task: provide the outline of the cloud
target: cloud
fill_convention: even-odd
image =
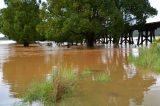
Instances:
[[[160,3],[160,0],[149,0],[152,7],[156,8],[158,11],[158,12],[157,16],[149,18],[147,21],[148,22],[153,22],[160,21],[160,5],[159,7]]]
[[[6,7],[3,0],[0,0],[0,9],[4,8],[5,7]]]
[[[0,33],[0,37],[4,37],[4,35]]]

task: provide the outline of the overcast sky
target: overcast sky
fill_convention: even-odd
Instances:
[[[151,6],[157,9],[158,11],[158,15],[154,17],[148,19],[147,22],[153,22],[160,21],[160,0],[149,0],[151,4]],[[5,5],[3,0],[0,0],[0,9],[5,7]],[[46,0],[41,0],[44,1]],[[0,36],[1,36],[1,35],[0,34]]]
[[[151,22],[160,21],[160,0],[149,0],[151,4],[151,6],[152,6],[158,10],[158,12],[157,16],[153,17],[154,18],[150,18],[146,21]]]

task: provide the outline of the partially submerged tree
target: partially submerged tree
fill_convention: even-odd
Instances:
[[[25,44],[24,45],[25,47],[29,46],[30,43],[39,38],[39,34],[36,30],[36,27],[39,22],[40,22],[39,15],[39,2],[38,4],[37,0],[5,0],[5,2],[7,6],[7,8],[1,9],[0,17],[1,19],[0,25],[0,29],[1,33],[2,33],[7,36],[11,39],[15,40],[19,43]]]
[[[28,46],[29,43],[37,38],[35,35],[40,35],[40,37],[45,38],[49,40],[54,40],[57,42],[63,42],[65,41],[70,42],[82,40],[84,37],[88,47],[93,47],[96,39],[103,35],[107,35],[107,34],[111,35],[113,39],[113,43],[117,46],[118,45],[120,36],[125,33],[129,30],[129,26],[135,24],[144,24],[147,18],[157,14],[157,12],[154,8],[150,6],[149,0],[90,0],[47,0],[47,2],[42,4],[40,11],[39,8],[39,3],[35,0],[5,0],[6,5],[7,3],[7,8],[1,10],[0,19],[1,19],[0,26],[0,31],[4,34],[15,40],[24,44],[24,46]],[[38,34],[37,31],[40,33]]]
[[[118,45],[120,36],[122,36],[124,34],[129,32],[130,28],[130,26],[137,24],[137,25],[141,25],[146,23],[146,19],[157,14],[157,10],[151,6],[148,0],[116,0],[109,0],[113,2],[112,5],[110,17],[111,17],[109,22],[110,24],[107,29],[109,33],[110,34],[111,34],[113,38],[113,42],[115,45],[116,46]]]
[[[64,37],[69,38],[70,35],[79,36],[83,36],[86,40],[87,46],[89,47],[93,47],[95,39],[102,34],[108,34],[112,35],[113,39],[113,43],[117,45],[120,37],[127,28],[130,25],[134,23],[135,24],[139,24],[145,22],[145,21],[149,16],[156,15],[157,11],[152,7],[151,7],[149,2],[147,1],[149,0],[141,0],[137,1],[133,0],[132,1],[128,0],[47,0],[48,6],[47,4],[46,8],[47,11],[50,15],[49,19],[44,20],[50,24],[50,25],[49,29],[47,29],[49,33],[47,34],[53,37],[55,36],[58,38]]]
[[[50,14],[51,14],[53,26],[52,26],[54,34],[59,37],[63,37],[66,36],[66,38],[70,38],[70,36],[83,36],[86,40],[87,46],[89,47],[93,47],[94,42],[97,35],[100,35],[104,29],[105,25],[106,27],[106,18],[108,15],[103,2],[102,0],[97,1],[97,0],[56,0],[47,0],[48,2],[48,10]]]

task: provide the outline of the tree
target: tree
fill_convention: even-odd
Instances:
[[[116,46],[118,45],[120,36],[123,34],[128,33],[130,29],[130,26],[137,24],[138,25],[142,25],[146,23],[146,19],[157,14],[157,10],[151,6],[148,0],[116,0],[112,0],[110,1],[114,2],[112,6],[111,10],[113,14],[111,14],[110,22],[109,22],[110,24],[108,28],[109,34],[111,34],[113,38],[113,42],[115,45]]]
[[[1,20],[0,25],[0,29],[1,33],[2,33],[7,36],[11,39],[15,40],[19,43],[23,43],[25,47],[29,46],[30,43],[39,38],[39,34],[36,30],[36,27],[39,22],[40,22],[39,15],[39,2],[36,1],[38,0],[5,0],[5,2],[7,6],[7,8],[1,9],[0,14],[0,18]]]
[[[46,10],[49,15],[45,21],[46,25],[48,25],[47,32],[47,36],[51,36],[53,39],[56,35],[56,38],[66,38],[63,40],[67,40],[71,34],[71,36],[83,36],[86,40],[87,46],[89,47],[93,47],[95,39],[102,34],[108,34],[112,35],[113,39],[113,42],[117,45],[120,37],[128,27],[134,23],[135,24],[139,24],[145,22],[145,21],[149,16],[156,15],[157,11],[152,7],[151,7],[149,2],[147,1],[149,0],[137,0],[139,1],[133,0],[82,0],[47,0]]]

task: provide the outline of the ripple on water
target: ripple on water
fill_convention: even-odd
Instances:
[[[84,106],[90,106],[96,104],[100,104],[103,106],[113,106],[117,104],[119,106],[128,106],[133,104],[138,105],[147,106],[151,104],[154,106],[156,106],[159,100],[156,98],[160,98],[159,92],[160,88],[160,76],[154,77],[146,77],[145,74],[128,63],[128,59],[129,52],[132,52],[130,48],[116,49],[111,48],[85,49],[62,49],[64,48],[59,49],[47,48],[39,47],[31,45],[31,47],[25,48],[18,45],[14,46],[10,45],[2,45],[0,48],[0,105],[4,106],[12,103],[16,101],[19,101],[18,96],[22,95],[28,87],[32,82],[42,80],[46,75],[50,74],[53,66],[59,66],[61,67],[67,65],[77,69],[77,70],[81,71],[87,68],[95,71],[96,72],[100,72],[104,71],[108,73],[110,77],[111,81],[107,83],[92,83],[85,81],[80,82],[80,94],[78,94],[77,100],[71,99],[73,101],[77,101]],[[69,103],[70,102],[64,102]]]

